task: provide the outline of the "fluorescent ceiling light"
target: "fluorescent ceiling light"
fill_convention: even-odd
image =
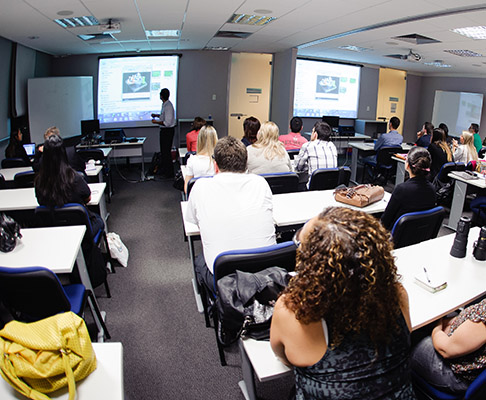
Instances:
[[[471,27],[467,27],[461,28],[451,29],[451,31],[462,35],[473,39],[484,40],[486,39],[486,26],[475,26]]]
[[[55,19],[54,22],[55,22],[59,25],[64,28],[68,28],[81,27],[88,26],[99,25],[99,22],[95,17],[91,16],[83,16],[81,17],[65,18],[59,19]]]
[[[483,57],[483,54],[477,53],[473,51],[469,50],[444,50],[444,52],[448,52],[448,53],[463,57]]]
[[[244,14],[233,14],[231,18],[226,22],[230,23],[250,25],[254,25],[261,26],[265,25],[277,19],[276,17],[269,17],[256,15]]]
[[[229,47],[217,46],[213,46],[215,47],[206,47],[202,50],[222,51],[226,51],[229,50]]]
[[[352,51],[359,52],[367,51],[371,51],[373,49],[361,47],[353,45],[345,45],[343,46],[339,46],[338,48],[340,49]]]
[[[146,30],[145,32],[147,37],[176,37],[176,38],[180,36],[180,30]]]
[[[439,68],[451,68],[452,66],[453,65],[445,64],[444,64],[442,60],[436,60],[432,62],[425,62],[424,65],[433,66]]]

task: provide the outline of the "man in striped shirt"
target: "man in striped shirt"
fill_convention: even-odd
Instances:
[[[332,131],[330,126],[324,122],[317,122],[312,130],[311,139],[309,142],[303,144],[299,153],[295,160],[295,168],[299,173],[307,170],[310,178],[314,170],[322,168],[337,168],[337,150],[334,144],[330,140]]]

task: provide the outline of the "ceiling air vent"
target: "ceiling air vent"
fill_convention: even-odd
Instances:
[[[407,34],[409,35],[404,35],[393,37],[393,39],[404,41],[408,43],[419,45],[423,44],[436,43],[440,43],[440,41],[435,39],[431,38],[418,34]]]
[[[244,39],[248,37],[253,33],[251,32],[246,32],[226,31],[218,31],[214,37],[225,38],[237,38]]]

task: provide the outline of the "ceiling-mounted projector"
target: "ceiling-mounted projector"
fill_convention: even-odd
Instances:
[[[98,26],[99,30],[100,33],[107,34],[116,34],[121,32],[121,26],[119,22],[114,22],[110,19],[107,24],[103,24]]]

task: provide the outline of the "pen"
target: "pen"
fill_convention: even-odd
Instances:
[[[428,283],[432,283],[431,282],[428,275],[427,271],[425,267],[423,267],[424,273],[425,271],[425,276],[428,282]]]

